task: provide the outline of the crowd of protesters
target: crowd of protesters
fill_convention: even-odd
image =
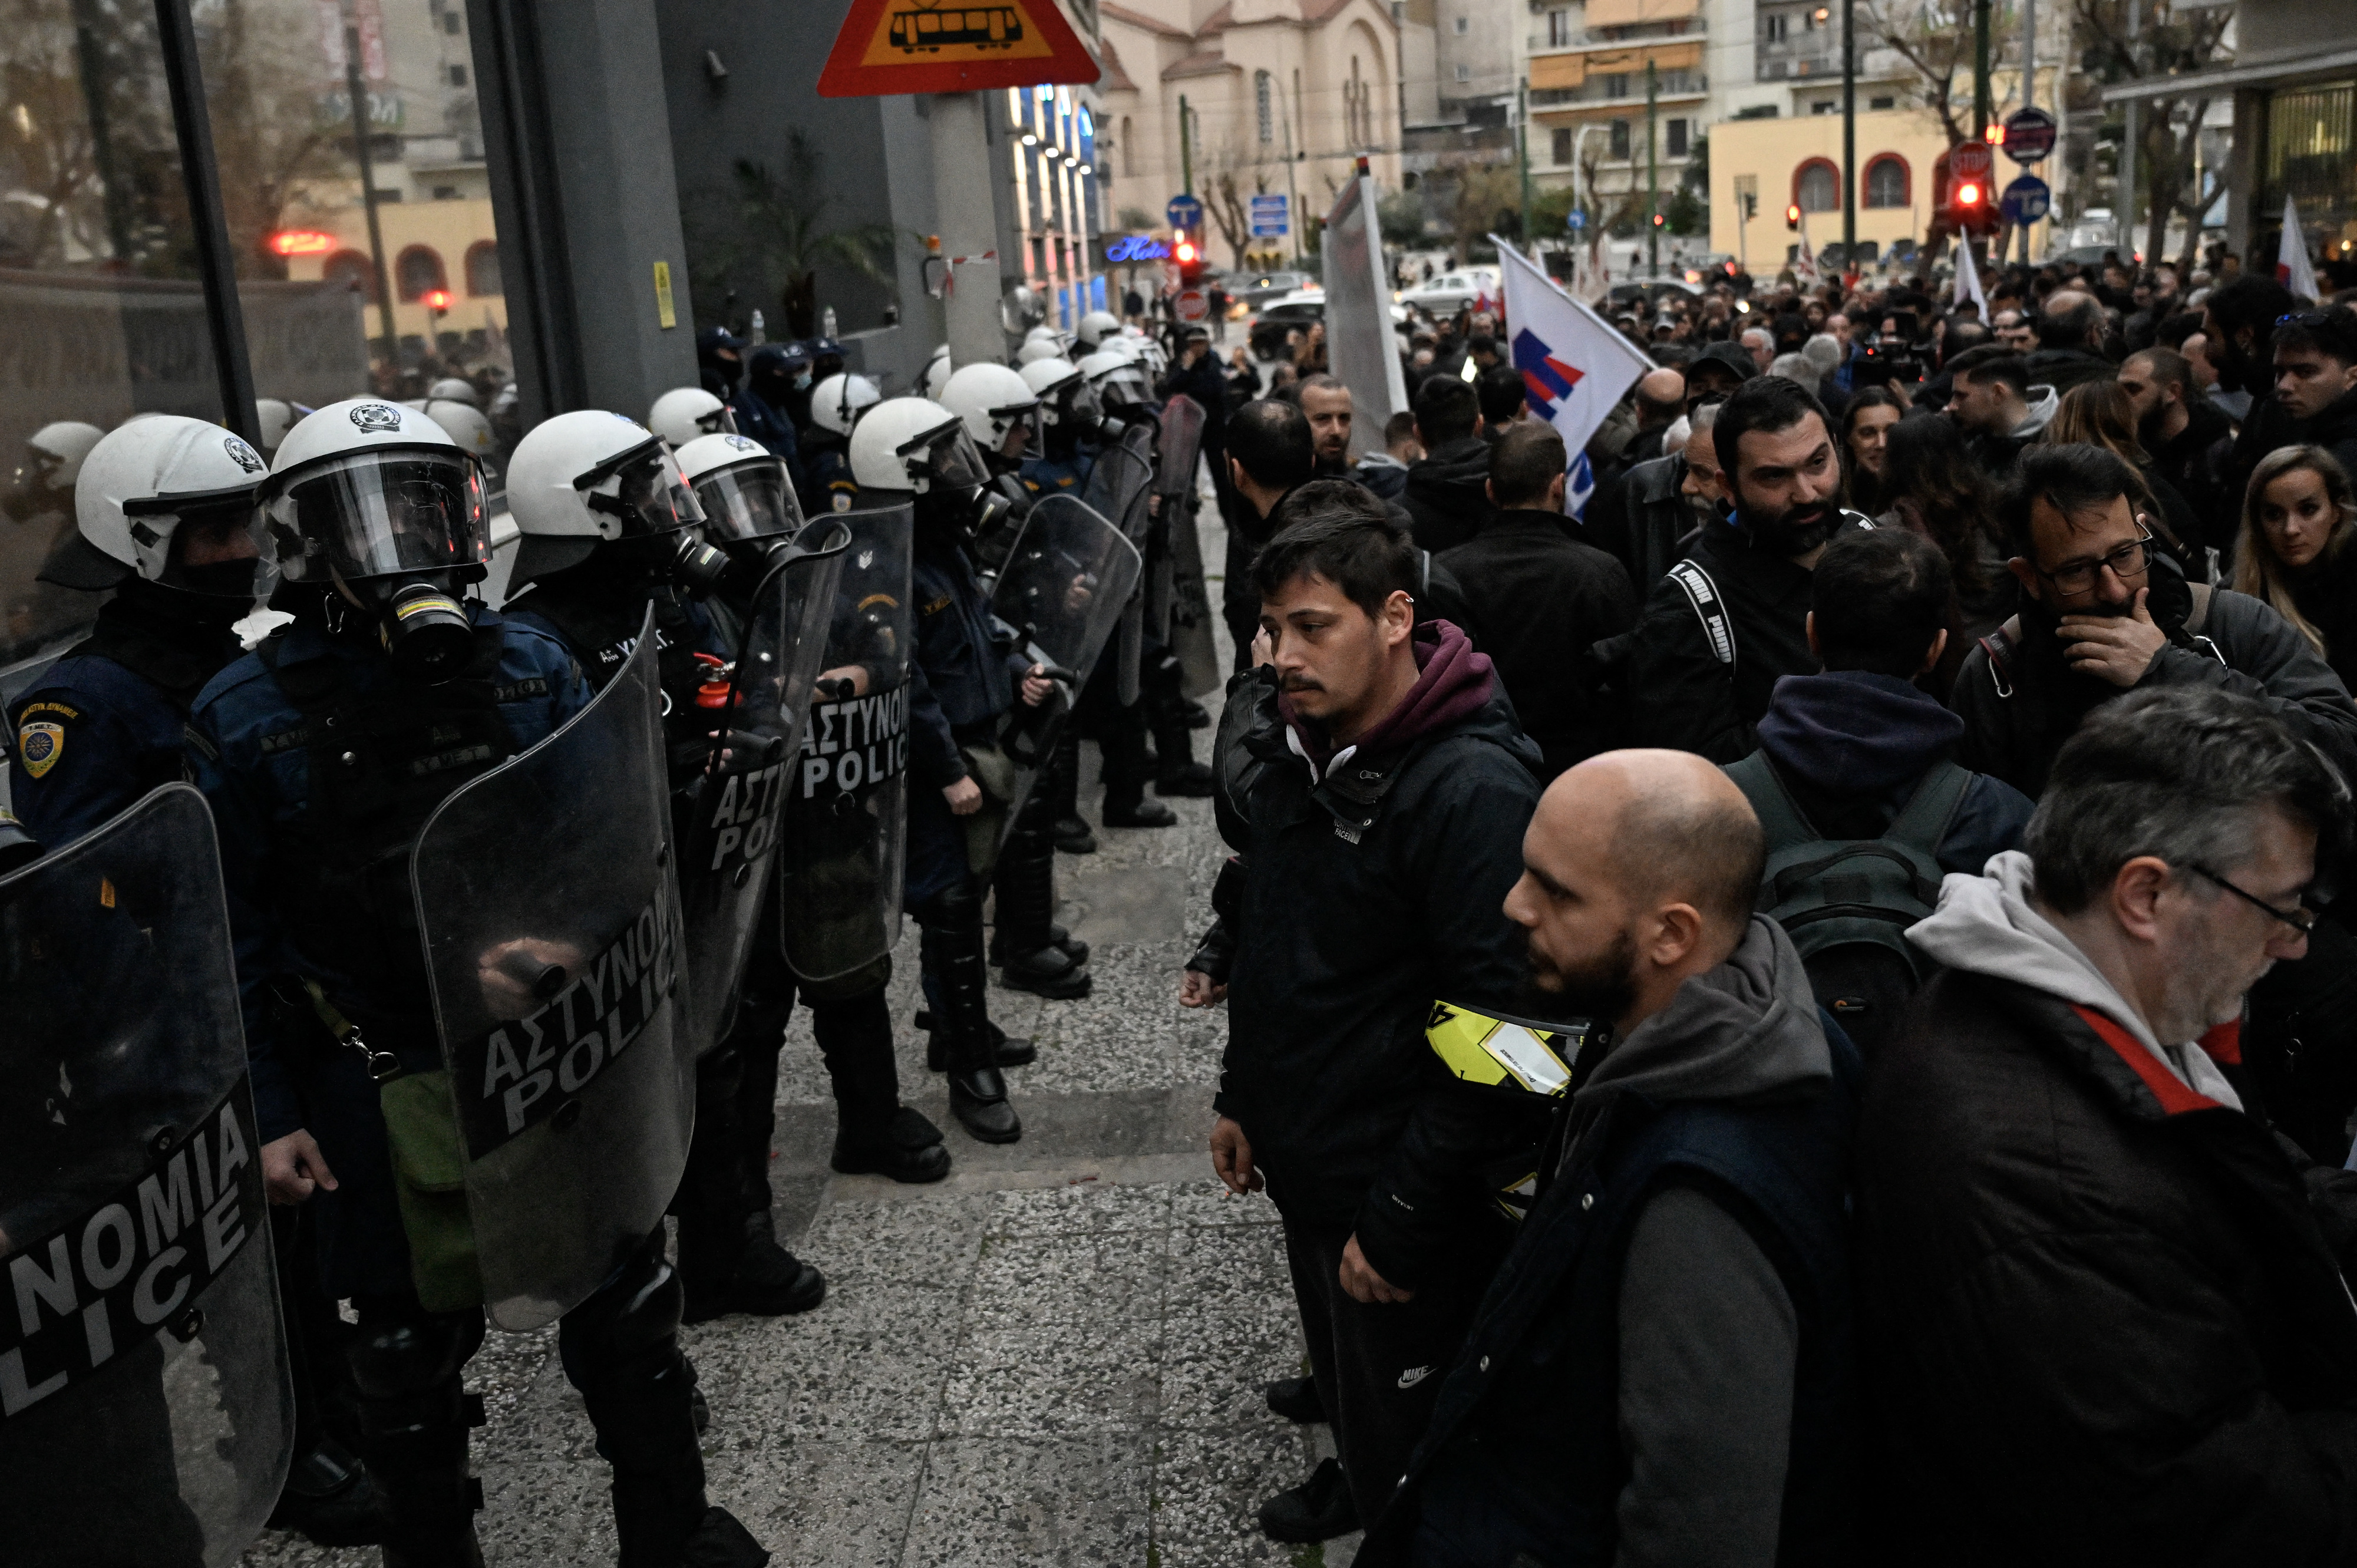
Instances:
[[[1525,409],[1496,315],[1469,311],[1402,344],[1410,408],[1353,440],[1353,402],[1314,331],[1228,369],[1216,478],[1230,534],[1224,610],[1238,650],[1212,765],[1226,863],[1181,1000],[1228,1010],[1211,1161],[1223,1183],[1276,1201],[1311,1373],[1268,1386],[1280,1414],[1332,1424],[1336,1458],[1263,1507],[1268,1534],[1303,1544],[1364,1529],[1359,1563],[1501,1568],[1583,1563],[2357,1563],[2357,947],[2333,890],[2352,851],[2357,644],[2357,315],[2343,296],[2311,304],[2224,258],[2218,274],[2121,264],[1992,271],[1984,311],[1922,279],[1808,285],[1738,279],[1606,311],[1653,364],[1578,454]]]

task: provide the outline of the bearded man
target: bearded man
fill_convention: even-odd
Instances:
[[[1719,763],[1734,762],[1756,748],[1754,731],[1779,678],[1819,671],[1806,635],[1813,566],[1836,531],[1873,525],[1836,504],[1843,473],[1828,419],[1816,397],[1789,379],[1764,377],[1744,383],[1722,406],[1709,433],[1731,511],[1704,526],[1694,548],[1652,585],[1626,659],[1625,678],[1635,737],[1642,745],[1690,751]]]

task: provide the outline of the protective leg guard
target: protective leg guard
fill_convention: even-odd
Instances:
[[[1158,801],[1146,799],[1145,789],[1153,774],[1146,757],[1146,723],[1141,703],[1123,708],[1105,724],[1100,743],[1103,753],[1104,792],[1103,820],[1108,827],[1165,827],[1176,824],[1176,814]]]
[[[838,1132],[831,1160],[833,1169],[848,1174],[881,1174],[901,1182],[930,1182],[946,1176],[951,1162],[939,1131],[920,1113],[899,1103],[889,1004],[880,987],[855,999],[813,1004],[813,1029],[832,1080],[838,1109]]]
[[[745,1187],[740,1139],[735,1122],[743,1081],[742,1058],[726,1042],[697,1062],[695,1118],[685,1170],[672,1208],[679,1221],[678,1274],[692,1317],[716,1316],[739,1267],[744,1221],[752,1205]]]
[[[1093,854],[1098,845],[1087,822],[1079,815],[1078,800],[1080,736],[1075,724],[1065,724],[1054,751],[1054,763],[1051,771],[1034,788],[1049,792],[1055,814],[1052,834],[1056,849],[1068,854]]]
[[[934,1016],[946,1021],[949,1036],[948,1061],[952,1111],[970,1133],[984,1143],[1012,1143],[1020,1137],[1020,1126],[996,1061],[996,1044],[989,1028],[981,900],[971,877],[965,877],[920,904],[915,912],[922,929],[921,959],[937,997]]]
[[[1007,986],[1054,999],[1071,999],[1088,995],[1093,985],[1088,970],[1054,943],[1054,853],[1046,822],[1034,820],[1028,807],[1024,819],[1003,849],[996,874],[996,919],[993,944]]]
[[[460,1371],[483,1339],[481,1313],[429,1314],[412,1301],[361,1304],[361,1324],[347,1352],[360,1392],[363,1456],[391,1512],[383,1546],[387,1568],[480,1568],[482,1558],[472,1519],[482,1505],[481,1485],[468,1474],[468,1430],[484,1421],[480,1401],[463,1392]]]
[[[683,1568],[711,1512],[705,1487],[705,1471],[692,1412],[693,1373],[677,1343],[683,1293],[662,1252],[662,1233],[657,1230],[608,1284],[560,1320],[559,1349],[566,1375],[581,1394],[613,1473],[612,1490],[621,1568]]]

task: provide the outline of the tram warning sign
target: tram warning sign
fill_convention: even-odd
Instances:
[[[995,0],[962,5],[951,0],[853,0],[817,82],[817,91],[827,98],[967,91],[1052,83],[1086,83],[1097,81],[1101,70],[1052,0]]]

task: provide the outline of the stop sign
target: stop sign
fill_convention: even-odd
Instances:
[[[1981,141],[1969,141],[1953,145],[1949,156],[1949,174],[1952,181],[1969,179],[1986,182],[1993,171],[1993,154],[1988,145]]]
[[[1189,288],[1178,293],[1175,302],[1176,313],[1181,321],[1194,323],[1205,320],[1209,313],[1209,302],[1205,292],[1197,288]]]

